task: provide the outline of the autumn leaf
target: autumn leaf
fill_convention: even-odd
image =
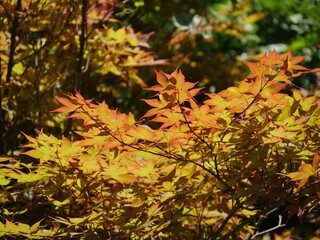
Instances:
[[[138,139],[147,140],[145,141],[149,140],[153,139],[153,138],[155,134],[154,130],[153,130],[149,127],[146,125],[136,125],[138,126],[134,126],[129,129],[126,134],[135,138]]]
[[[148,160],[148,162],[146,164],[136,168],[133,172],[133,174],[137,175],[137,176],[145,178],[152,180],[158,175],[158,170],[155,165],[155,161],[153,160]]]
[[[293,73],[293,70],[310,70],[306,68],[302,66],[301,66],[297,64],[304,60],[305,56],[302,56],[292,57],[292,52],[290,51],[288,52],[281,55],[281,56],[283,60],[283,63],[280,69],[285,71],[289,71],[289,72]]]
[[[36,159],[40,159],[41,163],[50,160],[51,156],[51,153],[47,147],[41,146],[43,147],[36,148],[38,149],[33,149],[23,153],[25,155],[27,155],[31,157]]]
[[[277,65],[281,64],[282,60],[282,58],[275,49],[268,54],[266,52],[259,60],[260,63],[266,66],[270,69],[272,69]]]
[[[205,94],[210,98],[203,103],[194,99],[200,90],[195,83],[189,82],[178,68],[173,73],[156,72],[157,84],[147,90],[155,92],[154,98],[145,100],[150,108],[144,117],[152,117],[151,124],[143,119],[136,121],[132,113],[122,113],[109,107],[107,102],[96,103],[92,100],[87,100],[79,93],[56,99],[62,106],[57,112],[72,112],[71,118],[83,120],[75,126],[77,136],[57,137],[40,132],[37,137],[25,136],[29,143],[23,146],[28,148],[24,154],[37,160],[20,161],[4,157],[0,158],[0,198],[3,203],[3,220],[0,224],[0,236],[47,237],[91,237],[84,234],[100,231],[101,226],[107,226],[111,238],[123,237],[129,239],[171,238],[175,237],[185,239],[199,237],[202,230],[210,239],[244,236],[254,233],[255,223],[264,211],[258,203],[266,200],[272,209],[278,207],[278,202],[269,199],[279,199],[287,203],[292,198],[303,198],[306,204],[301,205],[301,212],[309,210],[318,203],[318,194],[314,190],[319,176],[319,102],[316,96],[305,97],[297,90],[289,95],[282,91],[292,78],[281,67],[289,55],[280,55],[275,51],[264,55],[255,63],[250,63],[251,76],[234,86],[215,94]],[[32,214],[31,210],[40,202],[52,216],[54,223],[45,218],[31,227],[25,223],[19,224],[20,215]],[[121,27],[108,32],[114,34],[109,49],[123,41],[129,41],[127,29]],[[122,56],[126,49],[116,52],[127,61],[139,61],[143,56]],[[296,172],[288,172],[288,168],[301,165]],[[294,71],[307,71],[296,66],[290,67]],[[302,58],[293,59],[293,64],[298,64]],[[121,68],[122,61],[117,64],[109,60],[116,66]],[[41,224],[47,228],[43,233]],[[35,235],[30,234],[34,229]]]
[[[132,176],[131,171],[126,168],[127,167],[116,165],[111,165],[108,167],[103,169],[102,175],[104,175],[109,178],[113,179],[121,183],[128,183],[133,182],[137,180],[136,178]]]
[[[287,72],[290,73],[290,77],[297,77],[303,74],[309,73],[316,72],[320,71],[320,68],[316,68],[311,70],[300,65],[297,64],[301,62],[305,59],[305,56],[302,56],[292,57],[292,53],[290,50],[289,52],[282,54],[281,57],[283,60],[283,62],[280,68],[282,70],[287,73]],[[294,70],[297,71],[299,72],[294,72]]]
[[[298,191],[307,183],[307,182],[309,178],[310,177],[314,175],[315,175],[314,169],[312,165],[311,164],[307,164],[303,163],[299,168],[298,172],[293,172],[288,174],[292,181],[299,181],[299,184],[297,189],[295,190]]]
[[[269,68],[264,65],[263,65],[259,63],[247,62],[247,65],[251,72],[251,73],[246,77],[250,79],[251,78],[262,77],[268,74],[269,74]]]
[[[55,97],[63,106],[57,109],[52,111],[52,112],[56,112],[67,113],[75,111],[78,107],[77,105],[73,103],[69,100],[66,98],[59,97]]]
[[[319,153],[320,149],[320,147],[316,149],[315,152],[313,160],[312,165],[314,171],[320,171],[320,169],[318,169],[319,167],[320,157]]]

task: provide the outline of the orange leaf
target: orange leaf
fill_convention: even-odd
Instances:
[[[317,169],[319,165],[320,155],[319,156],[320,147],[318,147],[315,152],[314,158],[313,159],[312,166],[315,172],[316,170],[317,172]]]
[[[313,168],[311,164],[307,164],[303,163],[299,168],[299,171],[297,172],[289,173],[288,175],[291,179],[293,181],[300,181],[298,186],[297,191],[303,187],[306,183],[308,181],[309,177],[314,175],[315,174],[313,170]]]
[[[59,112],[63,113],[72,112],[77,109],[78,106],[72,103],[72,102],[65,98],[59,97],[54,97],[64,106],[50,112]]]
[[[251,72],[247,77],[248,78],[250,78],[261,77],[269,73],[268,71],[268,67],[266,67],[266,66],[259,63],[257,63],[247,62],[247,65]]]

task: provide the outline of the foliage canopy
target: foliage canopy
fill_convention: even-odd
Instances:
[[[320,112],[319,99],[315,96],[304,98],[298,90],[293,90],[292,96],[280,92],[292,85],[290,79],[319,69],[310,70],[299,65],[304,57],[292,57],[291,52],[279,55],[275,50],[260,57],[258,62],[247,62],[251,73],[238,85],[215,94],[207,93],[208,99],[199,104],[195,98],[201,92],[201,88],[195,88],[196,83],[187,82],[179,68],[170,74],[156,71],[157,85],[146,89],[156,93],[152,99],[143,99],[152,108],[139,120],[135,120],[133,113],[125,114],[111,108],[104,102],[97,103],[85,99],[78,93],[56,98],[62,106],[53,112],[70,113],[70,118],[80,120],[82,128],[77,133],[80,139],[71,141],[64,137],[60,139],[42,132],[35,138],[28,136],[28,150],[24,154],[38,160],[27,164],[13,160],[1,159],[3,216],[7,221],[0,224],[0,234],[5,235],[22,235],[30,238],[55,237],[138,239],[158,238],[163,239],[197,238],[206,239],[227,239],[232,236],[240,236],[245,239],[258,235],[257,228],[262,219],[271,211],[284,205],[289,218],[295,215],[302,218],[304,213],[319,208],[319,136]],[[32,225],[19,221],[19,217],[29,215]],[[47,209],[42,213],[34,212],[39,204]],[[148,127],[150,121],[156,122],[158,127]]]

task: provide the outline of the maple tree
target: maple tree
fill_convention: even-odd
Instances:
[[[52,99],[54,95],[59,95],[63,92],[76,90],[81,91],[85,90],[85,94],[99,96],[111,99],[117,99],[124,92],[133,92],[147,85],[140,76],[139,68],[146,66],[164,64],[165,60],[156,60],[155,56],[147,42],[151,34],[143,34],[135,31],[132,27],[126,25],[114,16],[122,1],[90,1],[86,0],[78,1],[63,0],[45,1],[39,0],[33,1],[27,0],[7,1],[0,1],[0,18],[3,23],[0,27],[0,62],[1,92],[0,101],[1,105],[0,130],[1,139],[0,150],[1,154],[17,155],[17,146],[22,143],[24,138],[20,132],[34,133],[34,129],[44,128],[48,131],[59,133],[66,133],[70,132],[70,126],[62,121],[61,115],[51,115],[48,110],[57,106]]]
[[[72,91],[76,88],[86,98],[95,98],[108,101],[109,106],[116,107],[125,112],[130,111],[140,117],[144,110],[144,104],[138,104],[140,98],[146,98],[147,93],[141,90],[146,84],[151,85],[154,79],[150,65],[165,65],[159,68],[166,72],[170,72],[179,65],[190,79],[197,79],[200,86],[211,92],[223,90],[245,76],[247,72],[242,62],[249,60],[257,53],[272,49],[271,44],[282,45],[281,50],[291,48],[295,54],[308,54],[305,65],[318,66],[318,7],[316,3],[305,0],[298,9],[292,0],[278,7],[277,1],[245,0],[237,1],[229,0],[217,1],[205,0],[201,1],[179,0],[166,2],[158,0],[149,1],[143,0],[106,0],[82,1],[58,0],[49,1],[37,0],[2,0],[0,4],[0,17],[3,24],[0,25],[0,70],[1,82],[0,101],[1,105],[0,118],[0,153],[19,156],[20,151],[18,146],[26,141],[20,131],[33,135],[41,129],[57,135],[68,134],[73,127],[70,121],[64,121],[64,114],[52,114],[47,110],[57,108],[57,102],[52,101],[53,96]],[[311,90],[316,88],[316,79],[308,78],[303,79],[304,88]],[[168,59],[168,62],[159,59]]]
[[[108,238],[129,239],[222,239],[237,238],[248,239],[259,235],[259,226],[272,210],[287,206],[283,214],[289,218],[295,215],[302,218],[304,213],[316,211],[319,207],[319,188],[320,174],[319,153],[320,113],[319,96],[303,97],[298,89],[292,88],[292,78],[319,70],[305,68],[299,65],[304,57],[293,57],[290,51],[281,55],[274,51],[262,56],[255,62],[247,62],[251,73],[237,85],[217,93],[202,93],[203,89],[196,87],[197,83],[188,82],[178,68],[170,74],[156,71],[157,85],[145,89],[156,93],[153,98],[142,100],[151,107],[138,121],[132,113],[125,114],[111,108],[106,103],[85,99],[79,92],[55,98],[62,106],[52,112],[67,114],[71,118],[80,122],[75,139],[59,138],[41,131],[37,137],[26,136],[29,142],[25,147],[29,148],[23,155],[33,158],[26,163],[5,157],[1,158],[0,198],[2,203],[0,235],[40,238],[47,237],[104,239]],[[203,102],[197,102],[197,96],[204,94],[209,98]],[[292,94],[283,93],[290,89]],[[22,221],[24,215],[29,221]]]

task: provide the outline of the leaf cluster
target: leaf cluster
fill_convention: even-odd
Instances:
[[[139,69],[144,66],[164,64],[165,60],[155,60],[155,54],[151,52],[150,47],[147,42],[151,34],[143,34],[135,31],[115,18],[114,13],[117,6],[122,1],[90,1],[84,0],[80,2],[67,0],[41,1],[22,1],[0,1],[0,16],[2,23],[0,27],[0,62],[1,92],[0,96],[1,112],[1,154],[17,155],[17,145],[24,143],[21,131],[34,135],[36,131],[43,128],[50,132],[59,134],[70,131],[68,124],[63,122],[64,115],[53,115],[48,111],[57,107],[57,102],[52,101],[53,95],[59,95],[63,92],[70,92],[75,89],[84,92],[88,96],[94,95],[102,99],[110,99],[114,101],[118,98],[124,98],[129,94],[146,85],[140,76]]]
[[[56,98],[62,106],[54,112],[69,113],[69,117],[80,122],[81,129],[77,131],[78,139],[59,138],[40,132],[37,137],[27,136],[29,149],[24,154],[35,159],[28,165],[6,158],[1,159],[1,201],[2,205],[0,234],[12,236],[22,235],[31,238],[50,237],[54,238],[129,239],[226,239],[233,237],[248,239],[259,234],[259,226],[268,213],[282,206],[287,206],[285,213],[289,218],[295,215],[302,218],[305,213],[315,212],[319,207],[319,143],[320,109],[318,96],[303,97],[299,91],[293,89],[291,95],[282,92],[292,87],[291,79],[302,74],[319,71],[315,69],[310,70],[299,65],[304,57],[293,57],[290,51],[281,55],[274,51],[262,56],[255,62],[247,62],[251,73],[238,85],[215,94],[205,93],[207,100],[200,104],[194,98],[201,93],[201,88],[196,88],[196,83],[188,82],[178,68],[170,74],[156,71],[157,84],[147,89],[156,93],[153,98],[143,100],[152,108],[138,121],[132,113],[125,114],[111,108],[104,102],[97,103],[86,99],[79,93]],[[48,209],[34,218],[32,224],[20,221],[19,216],[36,213],[31,209],[40,207]],[[12,202],[25,207],[25,211],[16,210]]]

